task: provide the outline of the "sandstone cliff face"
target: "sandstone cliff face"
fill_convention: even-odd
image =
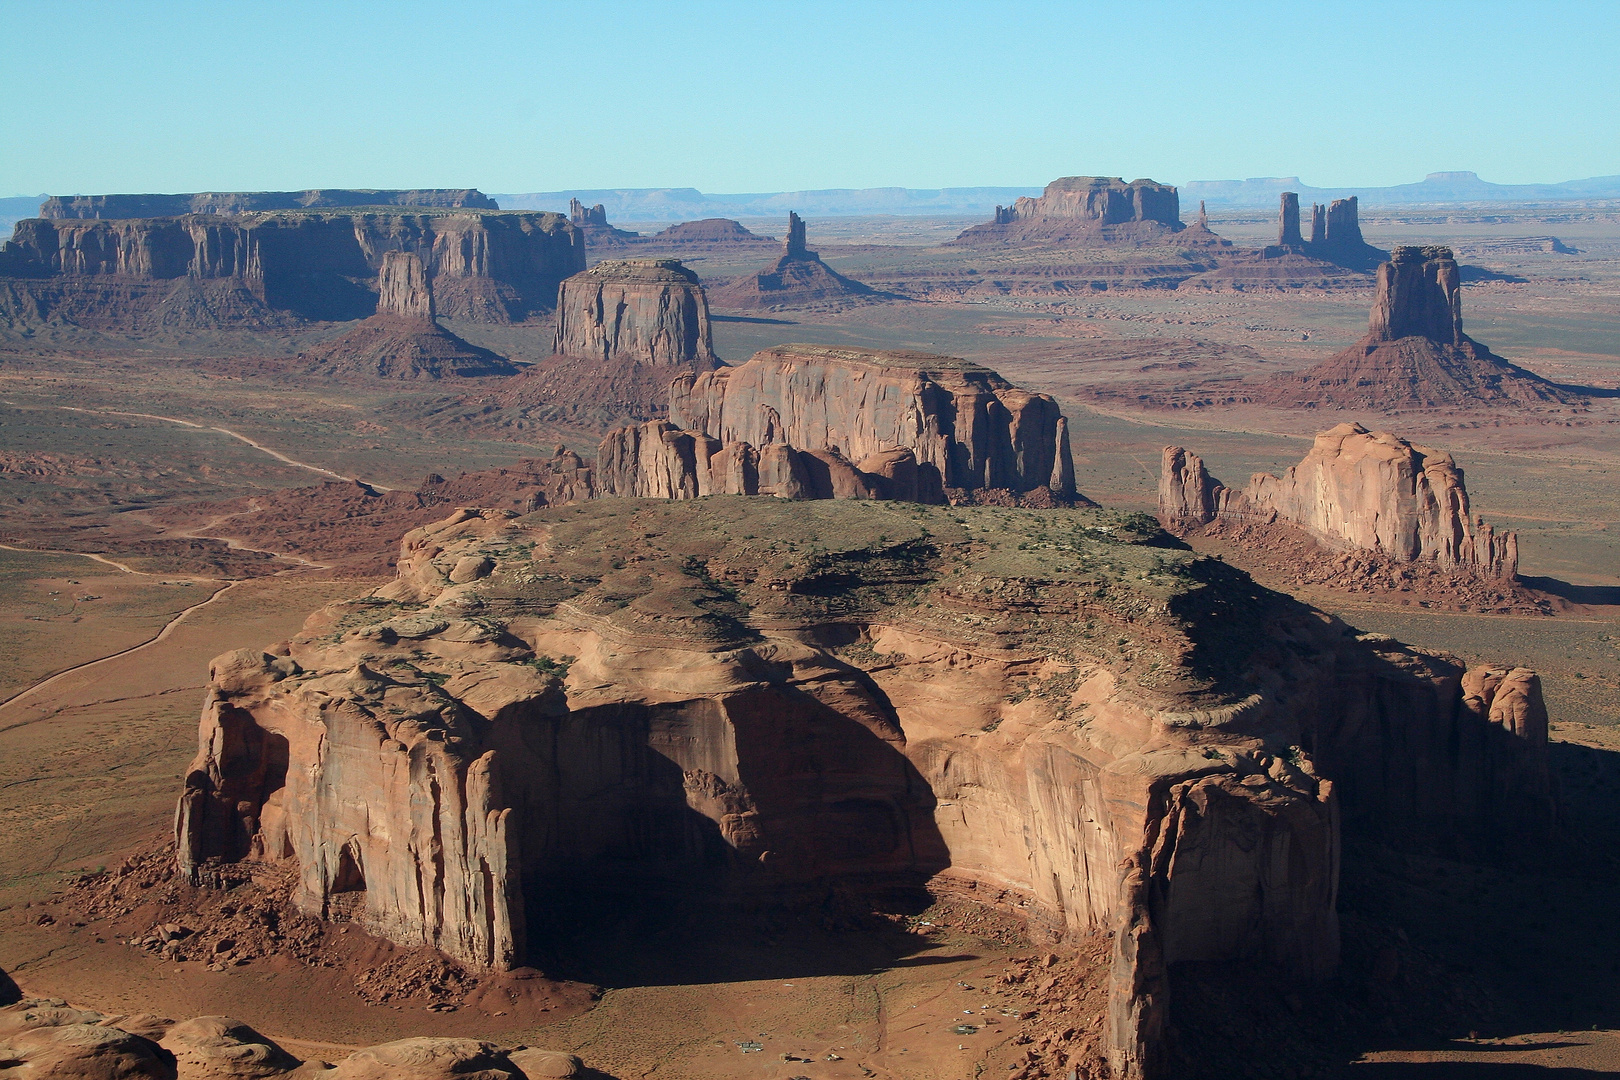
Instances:
[[[1410,336],[1418,336],[1443,345],[1461,345],[1465,338],[1462,330],[1460,273],[1449,248],[1396,248],[1390,261],[1378,266],[1376,297],[1369,318],[1368,336],[1379,341],[1391,341]]]
[[[833,450],[847,462],[864,463],[895,451],[909,451],[916,464],[918,499],[940,502],[947,488],[1029,490],[1042,487],[1073,495],[1073,469],[1065,422],[1054,399],[1013,387],[994,372],[963,360],[917,353],[849,349],[812,345],[786,345],[763,350],[742,365],[677,379],[670,388],[670,422],[677,428],[703,433],[726,446],[741,444],[758,449],[780,444],[807,451]]]
[[[378,313],[337,338],[319,344],[296,358],[311,372],[335,376],[359,376],[400,379],[512,375],[516,367],[491,351],[474,346],[436,324],[434,291],[419,253],[391,251],[383,255],[379,276]]]
[[[414,252],[387,252],[383,257],[378,276],[379,290],[378,313],[432,320],[435,316],[433,296],[421,256]]]
[[[1447,567],[1467,568],[1492,577],[1511,578],[1516,574],[1518,555],[1516,533],[1496,534],[1493,528],[1471,514],[1462,472],[1447,452],[1411,444],[1387,432],[1370,433],[1359,425],[1346,423],[1318,435],[1308,455],[1280,477],[1257,472],[1244,490],[1229,489],[1208,474],[1201,459],[1177,446],[1165,448],[1160,481],[1160,515],[1166,521],[1208,522],[1220,518],[1290,522],[1329,546],[1380,552],[1402,561],[1428,560]]]
[[[530,409],[543,410],[550,419],[565,414],[604,427],[630,419],[641,420],[662,415],[667,409],[669,383],[678,374],[712,370],[720,363],[713,350],[711,325],[706,293],[696,274],[674,259],[633,259],[603,262],[566,280],[560,288],[553,356],[524,370],[496,390],[492,402],[520,415]]]
[[[1488,835],[1541,804],[1533,782],[1545,765],[1535,679],[1526,671],[1478,671],[1350,631],[1216,563],[1158,546],[1143,521],[1098,511],[1006,511],[719,499],[699,503],[610,500],[523,516],[466,511],[407,536],[396,582],[316,615],[293,641],[218,659],[178,820],[183,868],[244,856],[296,862],[305,910],[359,921],[399,941],[433,943],[475,967],[523,956],[524,902],[603,874],[655,884],[698,869],[708,896],[762,888],[776,898],[946,875],[1019,897],[1035,935],[1115,930],[1111,1043],[1117,1076],[1154,1076],[1173,963],[1266,957],[1301,979],[1331,973],[1337,958],[1336,900],[1340,812],[1416,838]]]
[[[564,281],[560,287],[554,353],[606,364],[628,362],[660,367],[712,369],[716,365],[707,300],[697,275],[674,259],[636,259],[601,263]]]
[[[1029,242],[1143,240],[1159,238],[1182,230],[1177,188],[1141,178],[1128,183],[1117,177],[1064,177],[1048,184],[1040,198],[1019,197],[1011,208],[998,207],[993,221],[965,230],[954,243]]]
[[[1264,249],[1256,267],[1288,261],[1288,256],[1303,256],[1357,271],[1370,271],[1387,257],[1387,253],[1366,243],[1360,232],[1357,197],[1334,200],[1327,206],[1315,204],[1312,209],[1310,238],[1306,240],[1301,231],[1301,211],[1297,192],[1282,192],[1280,196],[1278,243]]]
[[[137,195],[51,196],[41,204],[39,217],[49,219],[120,219],[183,216],[193,214],[213,215],[296,209],[391,206],[450,209],[498,209],[496,202],[474,189],[373,190],[312,189],[299,192],[215,192],[173,195],[143,194]]]
[[[1256,401],[1281,407],[1325,407],[1391,410],[1395,409],[1489,407],[1504,404],[1577,403],[1583,400],[1579,388],[1560,386],[1500,358],[1462,332],[1460,273],[1449,247],[1397,247],[1377,271],[1377,288],[1365,337],[1329,359],[1303,372],[1273,377],[1253,396]]]
[[[378,277],[384,257],[394,251],[418,253],[435,290],[439,315],[483,322],[510,322],[553,307],[560,281],[585,267],[583,240],[573,226],[556,214],[451,212],[341,213],[305,212],[108,220],[29,220],[18,223],[14,237],[0,248],[0,276],[36,280],[32,290],[88,325],[117,324],[128,315],[97,312],[95,304],[70,296],[50,300],[65,289],[91,296],[108,283],[144,287],[149,305],[160,305],[178,290],[215,282],[239,287],[262,308],[303,318],[345,320],[375,313],[377,295],[363,284]]]

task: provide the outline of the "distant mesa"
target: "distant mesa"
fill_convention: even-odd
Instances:
[[[1297,526],[1331,549],[1375,552],[1402,562],[1428,562],[1449,570],[1468,570],[1489,577],[1512,580],[1517,572],[1518,546],[1515,532],[1500,533],[1472,514],[1462,471],[1447,452],[1410,443],[1388,432],[1370,432],[1359,424],[1344,423],[1318,435],[1306,458],[1280,475],[1254,473],[1245,489],[1229,488],[1209,474],[1201,458],[1179,447],[1164,448],[1159,497],[1161,519],[1171,526],[1222,521],[1271,523],[1280,521]]]
[[[609,260],[564,280],[559,289],[553,356],[501,385],[492,401],[503,409],[547,405],[571,411],[604,410],[623,416],[649,418],[663,413],[671,380],[681,374],[713,370],[720,362],[714,352],[707,296],[697,275],[676,259]]]
[[[297,358],[308,372],[333,376],[357,376],[402,379],[512,375],[517,369],[510,362],[488,350],[474,346],[437,324],[432,286],[421,256],[415,252],[389,251],[382,256],[377,313],[339,337],[322,343]]]
[[[772,238],[760,236],[752,232],[735,220],[724,218],[709,218],[696,221],[681,222],[658,233],[650,239],[657,242],[688,244],[767,245],[777,242]]]
[[[1006,503],[1089,503],[1077,495],[1066,421],[1054,398],[1016,388],[992,370],[964,360],[921,353],[792,344],[762,350],[742,365],[678,377],[669,388],[668,419],[610,431],[597,453],[596,482],[601,495],[687,499],[713,494],[773,495],[791,499],[895,499],[931,503],[979,501],[984,491],[1002,492]]]
[[[612,244],[643,239],[640,234],[619,229],[609,224],[604,204],[598,203],[588,207],[575,198],[570,201],[569,219],[574,226],[582,231],[588,245]]]
[[[404,207],[499,210],[496,202],[476,189],[377,190],[373,189],[312,189],[298,192],[214,192],[183,194],[134,194],[48,197],[41,205],[38,217],[48,219],[120,219],[181,216],[195,214],[222,215],[281,210],[369,207]]]
[[[1154,243],[1177,235],[1177,243],[1226,243],[1209,231],[1203,215],[1192,230],[1181,221],[1178,189],[1143,178],[1127,183],[1121,178],[1078,176],[1051,181],[1040,198],[1019,197],[1011,207],[997,207],[992,221],[966,229],[952,244],[967,246],[1003,244],[1126,243]]]
[[[713,299],[721,308],[765,310],[833,305],[843,302],[890,298],[885,294],[836,272],[825,264],[818,253],[807,248],[805,225],[797,213],[790,212],[781,256],[771,267],[756,274],[739,277],[714,290]]]
[[[1367,334],[1353,345],[1304,372],[1273,377],[1252,399],[1256,402],[1289,408],[1392,409],[1486,406],[1502,404],[1577,403],[1584,397],[1581,388],[1560,386],[1513,364],[1468,337],[1462,330],[1460,270],[1447,247],[1395,247],[1389,260],[1378,267],[1376,292]]]
[[[386,252],[401,250],[420,253],[439,316],[482,323],[511,323],[551,311],[560,281],[585,267],[584,235],[561,215],[466,209],[386,209],[364,212],[312,209],[117,219],[29,219],[18,222],[12,239],[0,247],[0,316],[24,323],[68,323],[94,329],[131,330],[282,326],[308,321],[346,321],[368,317],[377,311],[377,280]]]

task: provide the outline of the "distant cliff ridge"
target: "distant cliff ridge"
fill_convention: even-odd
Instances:
[[[176,289],[234,290],[242,301],[220,325],[247,325],[284,313],[300,319],[341,320],[364,318],[377,312],[377,279],[385,256],[396,251],[420,253],[440,316],[489,323],[510,323],[553,308],[561,280],[585,268],[581,233],[561,215],[444,210],[360,213],[310,211],[101,220],[29,219],[18,223],[13,239],[0,246],[0,279],[23,279],[12,286],[38,306],[31,316],[113,329],[132,329]],[[109,290],[119,293],[117,304],[109,307]]]
[[[494,200],[475,189],[382,190],[372,189],[313,189],[294,192],[213,192],[182,194],[132,194],[47,197],[40,206],[38,217],[50,219],[110,219],[178,216],[190,214],[226,214],[297,209],[390,206],[447,209],[500,209]]]

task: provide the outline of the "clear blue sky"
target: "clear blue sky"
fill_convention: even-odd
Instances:
[[[1620,173],[1620,2],[1179,3],[1119,0],[1104,3],[838,2],[486,3],[481,0],[306,3],[0,0],[0,194],[446,186],[513,192],[598,187],[693,186],[713,193],[874,186],[1039,185],[1058,175],[1101,174],[1184,180],[1299,175],[1308,185],[1379,185],[1415,181],[1430,171],[1470,169],[1495,182],[1544,182]]]

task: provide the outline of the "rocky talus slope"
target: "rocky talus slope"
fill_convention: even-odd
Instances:
[[[1353,629],[1170,543],[1150,519],[1094,510],[1038,511],[734,497],[693,502],[611,499],[524,514],[466,510],[407,536],[395,582],[315,614],[293,640],[218,657],[177,816],[180,870],[206,882],[220,861],[261,860],[296,867],[298,908],[321,919],[348,919],[404,945],[433,945],[474,969],[513,965],[526,954],[526,926],[552,892],[609,880],[647,891],[695,889],[711,899],[872,894],[929,879],[981,883],[1011,905],[1037,939],[1113,932],[1106,1045],[1115,1077],[1163,1077],[1165,1015],[1177,962],[1264,958],[1292,977],[1323,978],[1335,969],[1340,821],[1392,839],[1464,849],[1546,829],[1552,819],[1540,685],[1532,671],[1475,669]],[[1039,1069],[1060,1076],[1064,1057],[1053,1049]]]
[[[301,1062],[272,1039],[228,1016],[202,1016],[178,1022],[149,1014],[105,1014],[54,998],[28,997],[0,1009],[0,1068],[11,1076],[58,1080],[299,1080],[316,1077],[349,1080],[553,1080],[590,1075],[574,1055],[525,1047],[505,1048],[481,1040],[450,1038],[410,1038],[357,1050],[332,1062],[316,1059]]]
[[[387,253],[417,253],[433,285],[438,315],[479,322],[510,323],[553,308],[560,281],[585,268],[583,235],[561,215],[470,210],[406,210],[334,211],[310,210],[119,219],[30,219],[18,223],[13,238],[0,247],[0,314],[18,321],[69,322],[95,329],[136,330],[198,326],[263,326],[310,320],[347,320],[367,317],[377,311],[376,281]]]
[[[781,256],[772,266],[755,274],[738,277],[713,290],[714,303],[723,309],[770,310],[810,307],[835,307],[876,299],[893,299],[867,285],[838,273],[825,264],[817,252],[807,247],[804,221],[791,211]]]
[[[711,493],[776,494],[788,497],[878,497],[942,503],[950,492],[1001,489],[1017,493],[1046,488],[1060,497],[1074,496],[1073,466],[1065,420],[1054,398],[1016,388],[991,370],[965,360],[922,353],[790,344],[762,350],[742,365],[677,378],[670,387],[668,423],[610,432],[598,454],[597,481],[604,494],[688,497]]]
[[[1460,272],[1449,247],[1397,247],[1377,269],[1375,298],[1366,336],[1331,358],[1302,372],[1275,376],[1245,399],[1281,407],[1391,410],[1446,407],[1459,408],[1578,403],[1582,397],[1578,389],[1557,385],[1496,355],[1463,333]]]
[[[1280,521],[1299,526],[1328,547],[1380,553],[1402,562],[1430,562],[1448,569],[1467,569],[1492,578],[1513,579],[1519,562],[1516,533],[1499,534],[1471,511],[1462,471],[1447,452],[1410,443],[1388,432],[1369,432],[1358,424],[1344,423],[1318,435],[1307,457],[1278,476],[1256,472],[1245,489],[1229,488],[1208,473],[1201,458],[1179,447],[1164,448],[1159,491],[1160,517],[1168,524],[1205,524],[1220,520],[1269,523]]]
[[[302,353],[295,362],[312,372],[334,376],[359,376],[402,379],[512,375],[516,367],[491,351],[474,346],[437,324],[433,287],[420,254],[395,251],[384,254],[378,276],[379,295],[377,313],[342,335]]]
[[[495,388],[483,403],[510,415],[537,408],[555,416],[597,413],[647,419],[666,411],[670,381],[679,375],[714,370],[720,363],[714,351],[707,296],[698,276],[675,259],[608,260],[569,278],[560,286],[553,356]]]

